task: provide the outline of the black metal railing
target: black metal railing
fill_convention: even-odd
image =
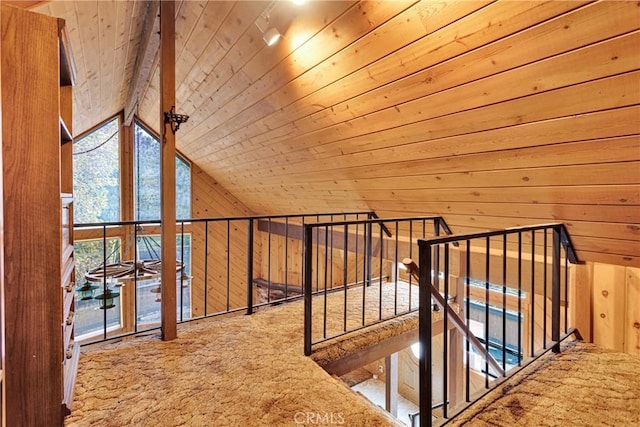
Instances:
[[[559,352],[561,339],[578,332],[570,328],[568,316],[568,264],[578,262],[565,227],[561,224],[545,224],[494,231],[419,239],[419,319],[420,422],[421,426],[440,425],[487,392],[503,379],[550,350]],[[433,409],[433,402],[444,402],[437,416]],[[444,310],[434,312],[431,301],[435,299]],[[462,322],[463,328],[454,327],[457,322]],[[481,351],[477,351],[476,345],[485,346]],[[489,363],[497,360],[497,366]]]
[[[304,261],[302,237],[305,225],[316,222],[359,220],[371,217],[371,212],[305,214],[191,219],[177,221],[176,249],[177,269],[176,283],[177,319],[179,323],[233,313],[252,313],[258,308],[301,298]],[[144,260],[160,258],[160,221],[122,221],[74,225],[77,287],[76,302],[76,339],[84,343],[92,343],[156,330],[160,328],[159,277],[148,278],[135,273],[126,280],[114,280],[111,274],[117,264],[133,266]],[[97,270],[91,281],[85,282],[86,270]],[[101,298],[110,297],[109,304]]]
[[[373,215],[371,219],[322,222],[304,225],[304,257],[305,333],[304,350],[306,355],[310,355],[314,345],[362,328],[415,311],[418,307],[417,283],[404,269],[401,263],[403,258],[412,256],[418,249],[418,239],[451,232],[442,217],[436,216],[405,218],[379,219]]]

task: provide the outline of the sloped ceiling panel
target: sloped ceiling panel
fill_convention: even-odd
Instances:
[[[582,259],[640,266],[640,49],[640,8],[636,2],[540,1],[442,1],[310,2],[298,6],[290,2],[182,2],[177,5],[177,111],[192,117],[177,133],[177,147],[256,213],[278,213],[373,209],[383,216],[442,214],[456,232],[558,221],[566,223]],[[126,91],[101,99],[96,95],[108,92],[102,81],[127,82],[127,75],[94,48],[79,66],[93,83],[80,88],[77,101],[83,124],[106,117]],[[76,18],[95,27],[74,35],[84,51],[107,31],[101,20],[102,10],[81,14],[80,2],[72,3]],[[153,73],[137,109],[142,119],[157,130],[159,120],[157,75]],[[273,25],[284,35],[277,45],[266,47],[261,32]],[[117,4],[110,16],[115,24],[121,14],[136,16],[136,6]],[[116,24],[115,39],[132,38],[135,23],[122,30]],[[135,42],[120,59],[127,65]]]

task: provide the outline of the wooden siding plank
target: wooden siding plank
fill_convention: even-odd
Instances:
[[[640,356],[640,269],[636,268],[628,267],[626,269],[625,321],[624,330],[625,330],[624,345],[624,351],[632,355]]]

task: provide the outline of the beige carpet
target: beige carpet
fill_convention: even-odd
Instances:
[[[573,341],[559,354],[550,353],[492,391],[448,424],[454,426],[559,426],[563,427],[582,426],[592,427],[597,426],[640,426],[640,357],[609,351],[595,345]]]
[[[209,319],[195,323],[179,325],[179,338],[169,342],[158,341],[157,336],[137,338],[83,351],[80,361],[73,411],[66,421],[66,426],[282,426],[332,422],[349,426],[392,426],[401,424],[382,410],[356,394],[338,379],[330,376],[312,360],[303,355],[303,303],[299,301],[260,311],[252,316],[239,316],[223,319]],[[343,328],[343,298],[341,294],[331,294],[327,300],[330,315],[326,329],[332,334]],[[350,289],[347,309],[354,319],[348,321],[348,328],[357,326],[362,313],[355,308],[362,303],[362,288]],[[379,284],[366,290],[366,319],[374,319],[378,316]],[[324,311],[324,299],[317,296],[314,300],[314,337],[322,337],[324,328],[320,316]],[[408,301],[408,286],[399,291],[399,302]],[[395,297],[387,297],[384,311],[393,310]],[[387,290],[385,284],[385,295],[396,294]],[[414,294],[413,305],[418,302]]]

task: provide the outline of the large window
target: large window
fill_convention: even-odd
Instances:
[[[160,197],[161,192],[160,179],[160,144],[157,138],[143,126],[136,122],[135,127],[134,153],[135,157],[134,167],[135,197],[135,220],[156,220],[160,219],[161,202]],[[177,154],[176,159],[176,218],[181,219],[188,219],[191,215],[191,194],[190,165]]]
[[[110,222],[120,220],[119,168],[120,164],[119,151],[119,121],[117,117],[73,143],[73,180],[74,202],[74,223]]]

